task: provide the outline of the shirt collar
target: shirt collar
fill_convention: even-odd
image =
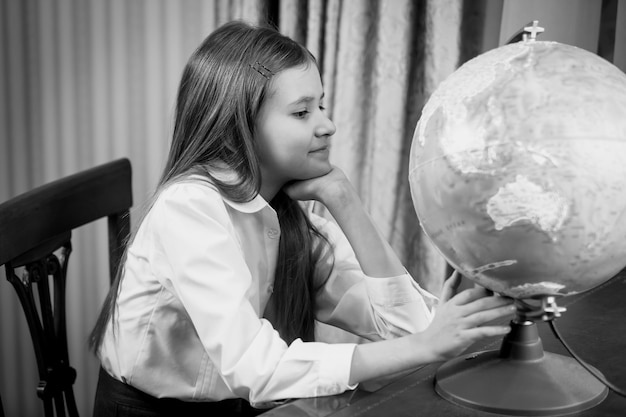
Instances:
[[[224,202],[234,209],[241,212],[246,213],[251,213],[258,212],[262,210],[266,207],[270,207],[260,194],[258,194],[250,201],[241,203],[230,200],[224,196],[222,196]]]
[[[273,210],[266,200],[258,193],[251,201],[245,202],[236,202],[227,198],[227,197],[222,194],[222,198],[226,204],[238,211],[244,213],[253,213],[261,211],[266,207],[268,207]],[[215,170],[211,172],[215,177],[223,181],[235,180],[237,177],[236,171],[230,170],[225,165],[223,169]],[[191,178],[202,179],[207,179],[196,175],[192,175]]]

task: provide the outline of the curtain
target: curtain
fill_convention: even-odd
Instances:
[[[326,93],[325,104],[338,129],[332,140],[331,161],[344,170],[356,187],[366,207],[384,236],[389,240],[410,273],[426,288],[437,293],[446,272],[446,264],[421,231],[411,199],[408,181],[409,151],[415,127],[425,101],[443,79],[457,68],[460,62],[479,54],[482,47],[483,25],[468,25],[470,21],[483,21],[488,9],[484,1],[465,2],[457,0],[420,1],[404,0],[332,1],[310,0],[307,8],[297,8],[297,13],[281,14],[281,30],[306,45],[319,58]],[[291,2],[289,9],[296,9]],[[326,215],[323,209],[316,210]]]
[[[165,160],[171,128],[175,94],[182,69],[188,57],[206,35],[221,24],[233,19],[243,19],[255,22],[267,14],[266,3],[253,0],[181,0],[0,0],[0,202],[41,184],[120,157],[129,157],[133,168],[134,214],[155,185]],[[81,416],[91,415],[99,362],[87,350],[87,338],[108,289],[107,243],[106,224],[105,220],[74,232],[67,289],[68,335],[71,364],[78,372],[75,392]],[[44,410],[36,395],[38,377],[28,329],[15,293],[5,278],[4,268],[0,268],[0,393],[6,416],[41,416]]]
[[[436,1],[390,0],[344,1],[336,0],[310,0],[305,7],[299,7],[293,2],[286,2],[280,16],[280,26],[282,31],[307,46],[319,60],[325,89],[325,105],[338,130],[331,140],[331,161],[345,172],[357,189],[366,208],[409,272],[422,286],[436,294],[448,272],[447,264],[422,232],[413,207],[408,180],[409,152],[415,127],[425,101],[444,78],[455,70],[461,62],[481,53],[483,47],[484,21],[490,9],[484,1],[440,0]],[[338,329],[318,324],[317,338],[347,342],[359,339]],[[315,206],[313,210],[331,218],[323,208]]]
[[[421,233],[411,200],[407,178],[409,147],[421,109],[438,84],[463,62],[498,43],[503,0],[20,0],[0,0],[0,202],[41,184],[119,157],[129,157],[133,165],[134,215],[156,184],[167,153],[177,84],[186,59],[205,36],[221,24],[234,19],[273,22],[284,33],[305,44],[319,60],[326,92],[326,108],[338,127],[332,142],[331,161],[344,170],[357,188],[363,202],[412,275],[425,287],[436,293],[446,274],[446,264]],[[74,250],[68,275],[68,332],[71,362],[79,374],[75,389],[81,415],[90,415],[97,376],[98,362],[87,350],[86,340],[108,288],[106,226],[105,222],[79,229],[74,235]],[[26,324],[11,286],[3,279],[0,283],[0,393],[6,415],[34,416],[42,414],[40,401],[36,400],[37,372]]]

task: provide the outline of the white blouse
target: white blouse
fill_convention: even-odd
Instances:
[[[249,203],[236,203],[224,198],[209,183],[196,179],[189,179],[169,186],[163,190],[140,226],[128,252],[114,324],[109,323],[99,355],[103,367],[112,376],[156,397],[167,397],[190,401],[216,401],[240,396],[259,408],[277,400],[337,394],[352,388],[348,383],[354,343],[338,343],[302,342],[299,338],[288,346],[263,315],[272,292],[280,232],[276,212],[259,196]],[[363,338],[373,340],[395,337],[424,330],[432,319],[435,297],[424,290],[408,275],[384,278],[371,278],[364,274],[346,238],[337,225],[318,216],[311,215],[311,220],[330,241],[334,250],[334,266],[326,285],[320,290],[317,300],[317,320],[346,330]],[[320,268],[331,269],[329,262]]]

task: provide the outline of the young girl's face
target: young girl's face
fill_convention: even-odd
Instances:
[[[273,77],[269,90],[269,94],[261,108],[256,123],[256,138],[262,177],[262,189],[278,190],[286,183],[293,180],[304,180],[324,175],[332,169],[329,160],[330,137],[335,131],[335,124],[325,115],[322,102],[324,93],[319,72],[314,64],[285,70]]]

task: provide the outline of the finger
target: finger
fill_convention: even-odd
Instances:
[[[477,299],[462,305],[458,306],[460,317],[467,317],[482,311],[502,307],[507,307],[511,309],[511,311],[515,311],[516,309],[513,299],[495,295],[497,296],[488,296],[477,298]]]
[[[515,311],[515,304],[513,299],[511,298],[498,295],[487,295],[485,296],[479,297],[474,300],[467,303],[459,307],[464,311],[469,314],[479,311],[502,306],[509,306]]]
[[[481,288],[485,289],[488,295],[493,295],[494,293],[493,291],[488,289],[477,283],[475,283],[474,286],[474,288]]]
[[[467,326],[472,327],[480,326],[486,323],[493,321],[497,319],[502,319],[506,317],[512,319],[515,311],[515,306],[511,305],[504,305],[498,307],[490,308],[478,311],[465,317],[464,321]]]
[[[447,301],[451,299],[456,293],[461,282],[462,275],[458,271],[454,270],[450,277],[445,280],[442,289],[440,300],[442,303]]]
[[[484,288],[480,287],[473,287],[460,292],[450,299],[457,305],[462,305],[467,304],[482,298],[489,296],[488,290]]]
[[[463,333],[464,338],[471,343],[469,344],[474,343],[487,337],[498,337],[503,336],[507,334],[511,331],[511,327],[508,325],[494,325],[492,326],[483,326],[475,327],[470,329],[466,329]]]
[[[507,297],[497,296],[486,296],[478,298],[465,304],[457,305],[458,313],[460,317],[469,317],[477,313],[488,310],[501,307],[509,308],[511,312],[517,311],[513,300]]]

